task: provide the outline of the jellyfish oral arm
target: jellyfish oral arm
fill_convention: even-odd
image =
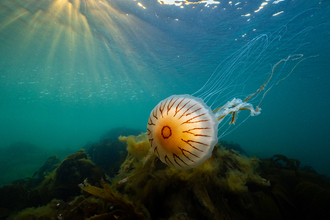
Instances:
[[[275,64],[270,75],[264,84],[262,84],[258,90],[254,93],[245,98],[244,102],[243,100],[234,98],[233,100],[228,102],[224,105],[214,110],[213,111],[219,123],[228,115],[232,114],[232,119],[229,124],[235,124],[235,122],[237,118],[238,112],[242,110],[249,110],[251,116],[259,115],[261,110],[260,105],[263,100],[265,96],[273,87],[277,85],[291,75],[291,74],[298,65],[307,58],[303,59],[301,59],[304,56],[301,54],[297,54],[293,55],[290,55],[285,59],[280,60],[279,62]],[[247,102],[250,100],[250,99],[265,89],[266,86],[273,76],[274,72],[276,68],[280,63],[289,61],[290,59],[295,60],[300,59],[300,61],[296,64],[286,76],[278,81],[265,91],[263,95],[262,94],[262,98],[256,108],[253,108],[253,105]],[[316,56],[312,56],[310,57],[314,57]]]
[[[232,114],[232,119],[230,122],[230,124],[235,124],[235,122],[237,118],[238,112],[242,110],[249,110],[251,116],[255,116],[260,114],[261,109],[259,108],[254,109],[252,104],[241,100],[242,99],[238,99],[234,98],[233,100],[229,101],[224,105],[212,111],[219,122],[220,124],[224,118],[228,115]]]

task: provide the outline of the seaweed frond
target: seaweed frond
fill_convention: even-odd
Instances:
[[[142,220],[147,218],[142,214],[143,213],[137,211],[134,207],[131,202],[127,201],[119,195],[111,191],[110,186],[102,179],[101,178],[100,183],[103,188],[96,187],[91,185],[85,179],[83,183],[79,184],[79,187],[83,190],[93,195],[94,196],[102,198],[112,203],[117,207],[118,205],[119,210],[116,210],[110,213],[106,213],[109,215],[116,215],[116,219],[131,219]],[[97,219],[97,216],[95,216],[91,219]]]

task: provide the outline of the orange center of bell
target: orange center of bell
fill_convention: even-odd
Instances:
[[[164,126],[161,131],[161,134],[164,139],[165,139],[169,138],[172,134],[171,128],[168,126]]]

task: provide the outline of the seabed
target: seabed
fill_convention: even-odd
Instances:
[[[306,166],[301,169],[299,160],[286,158],[282,155],[275,155],[271,158],[261,159],[254,157],[248,157],[239,145],[223,141],[218,143],[212,152],[212,156],[198,167],[183,171],[169,167],[158,159],[150,150],[150,146],[146,133],[141,135],[121,136],[117,139],[105,138],[101,141],[77,152],[60,161],[57,156],[50,157],[33,177],[16,181],[0,188],[0,220],[45,220],[62,219],[79,220],[122,219],[182,220],[265,219],[330,219],[330,179],[317,173],[311,167]]]

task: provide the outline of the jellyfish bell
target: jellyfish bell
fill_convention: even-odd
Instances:
[[[211,157],[214,147],[218,141],[218,125],[226,116],[232,114],[232,119],[230,123],[235,123],[236,116],[240,110],[250,110],[252,116],[260,114],[260,109],[255,110],[251,104],[238,99],[234,99],[223,106],[212,111],[210,107],[206,105],[202,99],[186,94],[184,95],[173,95],[161,101],[151,112],[147,126],[148,137],[153,151],[161,161],[169,166],[183,170],[197,167],[207,159]]]
[[[217,136],[219,123],[212,111],[211,108],[206,105],[202,99],[188,95],[172,95],[159,103],[152,111],[149,118],[147,127],[148,137],[153,151],[159,158],[163,162],[169,166],[183,170],[199,166],[204,161],[210,157],[213,149],[218,140]]]

